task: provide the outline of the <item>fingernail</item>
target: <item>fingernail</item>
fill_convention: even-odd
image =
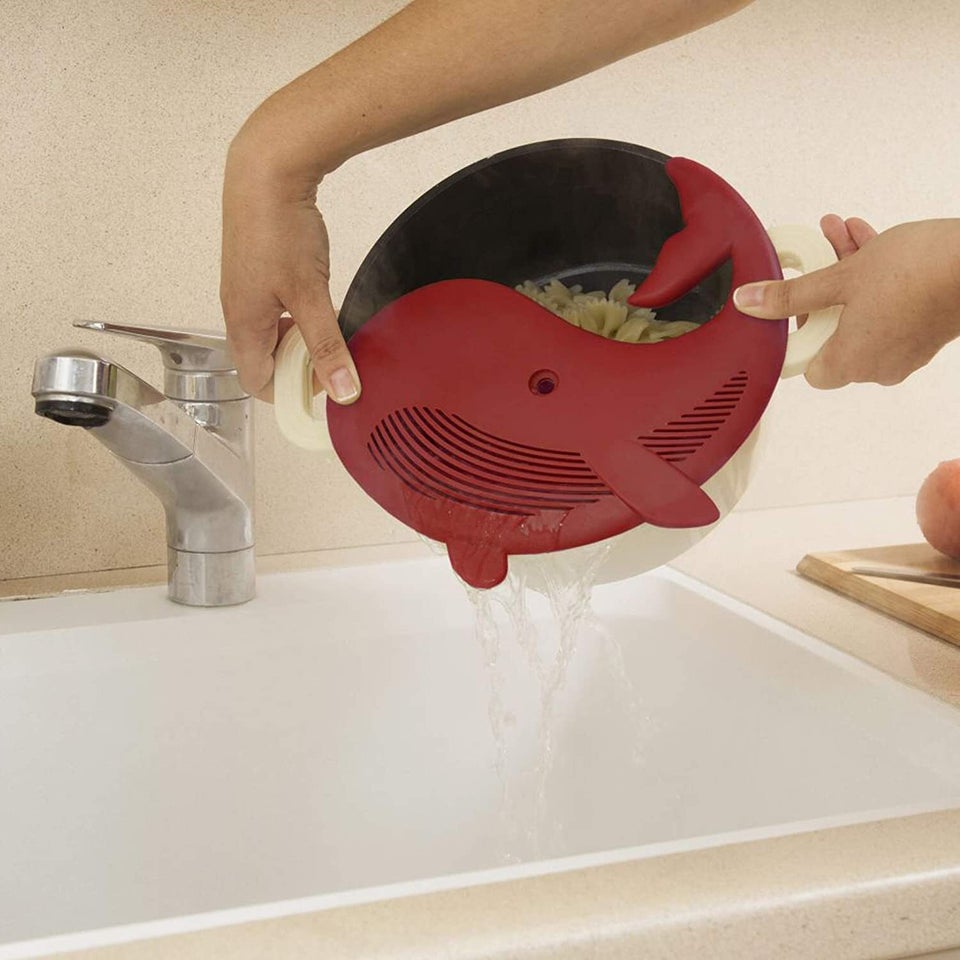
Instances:
[[[346,403],[352,401],[358,396],[360,391],[351,371],[343,366],[332,373],[329,381],[331,394],[337,403]]]
[[[759,282],[744,285],[737,288],[734,292],[733,297],[734,305],[739,309],[751,307],[756,307],[762,305],[764,291],[768,282]]]

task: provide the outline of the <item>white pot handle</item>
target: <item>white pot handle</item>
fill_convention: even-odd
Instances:
[[[333,448],[325,420],[316,419],[313,415],[313,371],[308,352],[299,328],[294,325],[284,337],[275,354],[274,387],[274,413],[280,431],[289,442],[308,450],[331,452]]]
[[[828,266],[837,261],[835,251],[825,237],[815,229],[802,225],[786,225],[772,228],[768,232],[778,255],[782,267],[808,273]],[[804,325],[789,335],[781,377],[786,378],[804,373],[813,359],[837,328],[842,305],[836,305],[810,314]]]

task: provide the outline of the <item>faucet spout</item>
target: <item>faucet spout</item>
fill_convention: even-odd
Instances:
[[[172,462],[190,456],[196,424],[183,410],[157,390],[125,368],[88,351],[78,349],[61,351],[39,359],[36,363],[32,390],[37,414],[65,425],[78,426],[97,431],[94,435],[122,460],[143,463]]]
[[[69,349],[43,357],[36,361],[32,391],[37,414],[65,425],[82,427],[109,450],[159,498],[166,515],[169,596],[175,601],[193,605],[223,605],[244,602],[254,595],[254,577],[252,400],[247,396],[215,401],[172,400],[122,366],[86,350]]]

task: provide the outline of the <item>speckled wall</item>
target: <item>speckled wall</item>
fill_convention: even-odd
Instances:
[[[0,369],[0,579],[163,562],[163,513],[150,495],[87,435],[34,417],[29,391],[33,360],[40,353],[71,343],[99,349],[159,385],[159,361],[152,348],[71,330],[74,318],[207,326],[219,324],[219,184],[225,148],[236,128],[264,96],[400,8],[401,2],[194,0],[5,0],[0,9],[2,107],[0,111],[0,314],[3,334]],[[882,228],[907,219],[959,215],[960,6],[953,0],[855,2],[851,0],[759,0],[730,20],[561,88],[373,152],[347,163],[321,187],[321,204],[333,238],[333,298],[340,299],[363,255],[385,226],[421,192],[468,161],[523,142],[559,136],[618,137],[706,162],[737,186],[767,224],[817,220],[824,211],[863,216]],[[955,343],[927,368],[897,388],[862,386],[820,394],[799,381],[782,384],[770,413],[767,455],[742,508],[910,494],[937,460],[959,455],[960,349]],[[265,406],[258,407],[258,548],[264,554],[405,539],[410,535],[368,501],[338,466],[284,445]]]

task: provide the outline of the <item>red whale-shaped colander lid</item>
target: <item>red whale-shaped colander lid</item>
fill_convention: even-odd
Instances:
[[[345,407],[328,401],[327,418],[333,446],[348,471],[374,500],[408,526],[446,545],[453,568],[468,584],[488,588],[505,578],[509,554],[543,553],[600,541],[645,522],[666,527],[699,527],[717,520],[720,512],[701,487],[748,438],[771,397],[784,359],[787,325],[740,315],[729,295],[717,314],[695,330],[675,339],[640,345],[609,340],[570,325],[510,286],[482,279],[461,278],[433,282],[402,295],[374,313],[348,341],[364,387],[358,402]],[[764,228],[739,194],[718,176],[690,159],[672,158],[665,168],[678,193],[684,227],[664,242],[651,272],[629,302],[656,308],[678,299],[725,262],[731,264],[730,286],[782,276],[776,253]]]

